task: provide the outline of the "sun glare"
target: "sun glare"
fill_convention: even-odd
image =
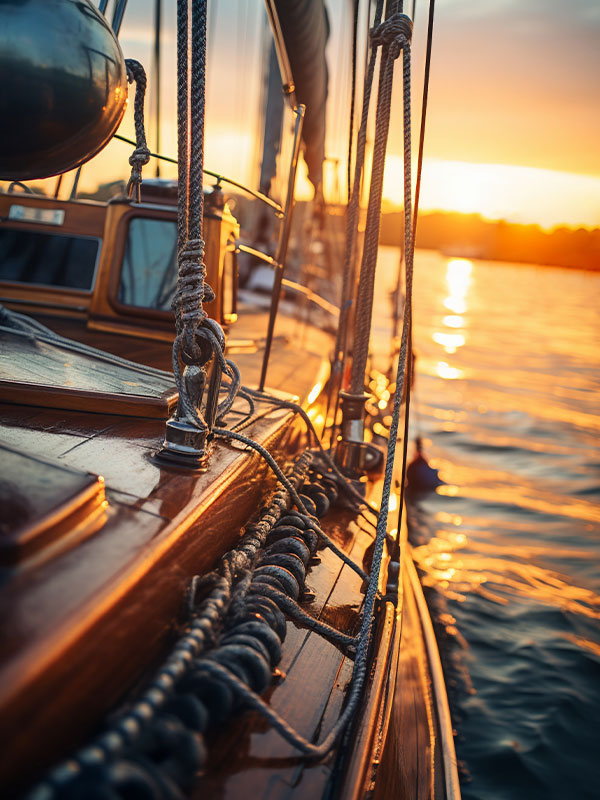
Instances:
[[[513,165],[472,163],[431,159],[424,159],[420,205],[422,211],[449,211],[478,214],[492,220],[503,219],[513,223],[536,224],[548,228],[560,225],[600,227],[600,177]],[[389,155],[386,160],[383,198],[399,206],[403,201],[403,165],[401,157]]]

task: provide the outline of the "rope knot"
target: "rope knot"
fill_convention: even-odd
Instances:
[[[136,148],[128,160],[132,168],[130,177],[127,186],[127,192],[130,198],[135,194],[135,201],[140,202],[141,197],[142,167],[149,162],[151,154],[147,145],[144,126],[144,99],[147,82],[146,73],[141,63],[134,59],[125,59],[128,83],[136,82],[136,88],[134,104],[134,121],[136,137]]]
[[[133,167],[131,168],[138,170],[141,174],[141,168],[149,162],[151,155],[149,148],[145,145],[142,145],[134,150],[132,154],[129,158],[129,164]]]
[[[390,54],[394,59],[398,57],[403,47],[411,42],[413,27],[413,23],[410,17],[405,14],[399,13],[395,13],[371,30],[370,35],[372,48],[381,46],[389,48]]]
[[[181,250],[179,257],[181,262],[194,262],[201,265],[203,259],[205,246],[203,239],[199,238],[197,239],[188,239]]]

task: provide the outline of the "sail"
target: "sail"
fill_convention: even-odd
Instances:
[[[293,75],[297,100],[306,106],[306,111],[303,129],[303,138],[305,146],[304,157],[308,167],[308,175],[315,188],[321,184],[325,146],[325,131],[326,105],[328,90],[328,72],[325,54],[325,50],[329,34],[329,21],[323,0],[274,0]]]

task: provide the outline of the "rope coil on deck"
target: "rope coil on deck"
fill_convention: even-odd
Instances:
[[[190,618],[187,633],[179,640],[168,659],[136,701],[120,714],[109,728],[67,762],[60,764],[28,796],[29,800],[48,798],[87,798],[93,786],[94,797],[125,798],[138,791],[140,796],[179,797],[205,763],[206,751],[203,735],[209,728],[221,723],[237,708],[246,691],[257,696],[270,684],[272,672],[281,658],[281,645],[286,633],[286,615],[315,631],[348,653],[356,646],[355,638],[342,633],[306,613],[296,601],[303,596],[306,572],[324,536],[317,520],[305,508],[291,508],[292,503],[311,505],[309,494],[317,498],[323,514],[338,497],[334,483],[315,480],[314,453],[305,450],[256,522],[248,524],[237,547],[223,556],[214,572],[192,578],[188,603]]]

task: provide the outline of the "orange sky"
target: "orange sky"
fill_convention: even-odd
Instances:
[[[560,224],[600,226],[600,2],[590,0],[437,0],[421,208],[465,211],[521,222],[536,222],[546,227]],[[261,0],[213,0],[209,17],[209,41],[206,158],[207,166],[255,186],[257,177],[262,42],[265,34],[264,9]],[[330,68],[330,100],[328,112],[327,154],[343,163],[347,138],[350,16],[342,12],[351,6],[349,0],[326,0],[333,28],[328,53]],[[175,155],[174,63],[174,0],[164,0],[162,151]],[[149,0],[130,0],[121,36],[125,56],[141,59],[150,74],[152,25]],[[397,76],[384,194],[390,202],[402,201],[401,74]],[[82,188],[126,174],[128,146],[114,141],[82,174]],[[413,137],[417,140],[427,3],[417,2],[413,57]],[[120,132],[133,133],[131,106]],[[327,167],[330,197],[334,194],[333,164]],[[345,168],[338,167],[340,193],[345,194]],[[301,173],[298,187],[300,196],[306,196],[308,187]],[[174,170],[163,166],[163,174],[174,175]]]

